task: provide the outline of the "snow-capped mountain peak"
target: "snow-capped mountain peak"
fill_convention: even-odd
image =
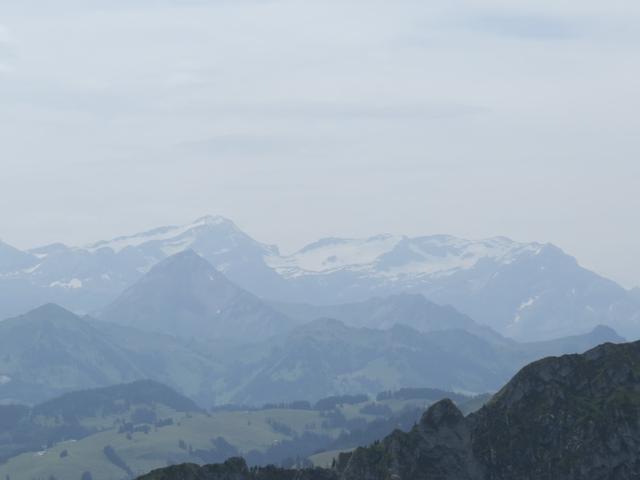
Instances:
[[[390,251],[404,239],[404,237],[389,235],[381,235],[365,239],[349,239],[329,238],[323,239],[307,246],[290,256],[271,255],[266,260],[268,265],[285,276],[297,276],[307,273],[317,273],[330,272],[346,268],[351,269],[359,269],[373,264],[381,256]]]
[[[208,215],[200,218],[191,223],[178,226],[166,226],[127,236],[121,236],[110,240],[97,242],[86,247],[86,249],[93,252],[103,248],[107,248],[117,253],[129,247],[138,247],[147,243],[156,242],[161,242],[180,239],[182,242],[176,243],[169,242],[166,254],[170,255],[186,249],[190,247],[189,236],[193,237],[193,234],[203,229],[214,228],[230,232],[234,231],[240,233],[240,231],[232,221],[224,217]]]
[[[404,236],[390,235],[380,235],[364,239],[351,239],[329,238],[318,241],[289,256],[269,256],[266,260],[269,265],[285,277],[297,277],[309,274],[331,273],[342,270],[359,271],[389,278],[401,276],[446,275],[460,270],[473,268],[479,261],[489,259],[498,263],[508,264],[521,255],[538,255],[544,246],[540,243],[519,243],[504,237],[498,237],[475,241],[444,235],[437,235],[412,238]]]
[[[0,243],[0,318],[18,314],[46,301],[61,303],[83,313],[101,308],[161,261],[179,252],[192,249],[233,282],[260,297],[287,302],[303,302],[324,305],[362,301],[373,297],[404,293],[422,294],[436,303],[452,305],[475,320],[516,338],[540,339],[582,332],[600,323],[612,325],[623,334],[633,336],[640,331],[640,293],[627,291],[614,283],[582,268],[574,258],[550,244],[516,242],[504,237],[471,240],[445,235],[413,237],[386,234],[365,238],[326,238],[312,243],[292,254],[282,255],[276,247],[256,241],[237,227],[231,220],[218,216],[206,216],[184,225],[168,226],[96,243],[84,248],[53,245],[23,252]]]

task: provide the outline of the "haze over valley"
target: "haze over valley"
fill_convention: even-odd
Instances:
[[[521,244],[502,237],[472,241],[442,235],[413,238],[385,234],[366,239],[322,239],[289,256],[246,235],[227,218],[208,216],[182,226],[170,226],[77,248],[58,244],[22,251],[3,244],[1,279],[4,317],[23,310],[21,314],[0,322],[0,403],[12,429],[4,444],[4,472],[12,478],[49,475],[64,477],[90,472],[93,478],[110,478],[114,471],[133,476],[169,463],[222,461],[240,454],[256,465],[272,462],[284,465],[326,465],[340,453],[389,433],[394,421],[410,427],[424,406],[447,396],[475,410],[527,363],[551,355],[580,353],[606,342],[620,343],[637,334],[640,305],[634,293],[579,266],[577,261],[553,245]],[[104,391],[118,407],[99,404],[82,419],[74,412],[75,398],[101,399]],[[71,410],[54,420],[61,425],[50,431],[37,411],[49,402]],[[257,417],[283,447],[249,441],[257,432],[248,417]],[[165,410],[164,395],[183,396],[193,401],[185,413]],[[193,429],[202,424],[229,434],[203,438]],[[146,399],[128,398],[146,381],[155,387]],[[32,467],[24,466],[36,444],[48,444]],[[61,461],[69,455],[81,455],[87,460]],[[31,433],[24,439],[14,432],[25,429]],[[105,455],[97,464],[89,452]],[[22,417],[10,419],[19,404]]]
[[[631,1],[365,0],[24,0],[0,3],[0,480],[638,480],[640,471],[640,135],[637,118],[640,107],[640,3]]]

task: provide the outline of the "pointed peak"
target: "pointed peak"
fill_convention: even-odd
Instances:
[[[55,303],[47,303],[36,308],[16,318],[34,320],[45,320],[68,319],[79,320],[79,316]]]
[[[220,273],[208,261],[192,249],[189,248],[185,250],[172,255],[161,261],[150,270],[149,274],[166,270],[179,269],[182,271],[194,272],[204,270]]]
[[[432,430],[438,430],[442,428],[449,428],[453,427],[463,420],[464,416],[452,400],[447,398],[435,403],[426,411],[421,420],[420,424],[425,427]]]
[[[588,335],[595,338],[599,339],[602,343],[606,341],[614,343],[620,343],[625,342],[625,339],[618,334],[615,329],[605,325],[598,325],[594,327]]]
[[[246,235],[235,223],[234,221],[226,217],[215,215],[207,215],[197,219],[193,222],[183,227],[185,230],[215,230],[227,233],[233,233]]]
[[[89,251],[94,251],[105,248],[108,248],[117,253],[127,248],[134,247],[140,247],[150,243],[154,243],[171,242],[186,236],[192,236],[200,231],[216,230],[220,230],[224,233],[242,233],[231,219],[220,216],[207,215],[199,218],[192,222],[184,225],[175,225],[159,227],[143,232],[131,235],[122,236],[92,244],[86,247]]]
[[[205,215],[195,220],[192,225],[195,226],[207,225],[205,226],[217,226],[222,225],[231,226],[235,227],[235,223],[231,220],[225,217],[216,215]]]
[[[42,305],[30,311],[29,313],[66,313],[71,315],[75,315],[72,312],[59,305],[55,303],[50,302]]]

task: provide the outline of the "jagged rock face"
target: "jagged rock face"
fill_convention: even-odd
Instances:
[[[519,479],[542,480],[575,480],[640,479],[640,342],[622,345],[605,344],[582,355],[570,355],[542,360],[526,367],[480,411],[465,418],[450,401],[445,400],[433,406],[414,429],[408,433],[396,432],[382,442],[365,449],[358,449],[348,458],[343,458],[342,480],[423,480],[431,479],[506,480]]]
[[[441,479],[457,479],[462,480],[479,478],[480,467],[472,457],[469,447],[471,440],[471,431],[462,414],[450,400],[442,400],[427,411],[417,426],[410,433],[395,432],[383,441],[365,449],[359,449],[351,458],[340,479],[347,480],[410,479],[414,480]]]
[[[473,449],[475,455],[488,469],[491,479],[529,478],[579,479],[640,478],[640,343],[616,345],[606,344],[582,355],[572,355],[539,361],[522,370],[495,398],[481,413],[470,417],[474,433]]]

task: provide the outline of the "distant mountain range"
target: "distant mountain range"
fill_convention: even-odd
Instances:
[[[397,325],[387,330],[349,327],[337,320],[315,320],[300,327],[287,336],[274,338],[260,346],[252,346],[246,355],[241,355],[236,366],[223,381],[229,392],[229,401],[238,404],[254,404],[262,402],[285,402],[293,398],[317,399],[327,393],[367,393],[413,386],[429,387],[472,394],[495,391],[525,364],[548,355],[581,352],[605,342],[620,342],[625,341],[608,327],[598,327],[588,334],[541,342],[521,343],[505,339],[501,342],[480,337],[460,329],[443,330],[424,333],[403,325]]]
[[[520,343],[504,337],[448,307],[440,307],[417,295],[401,295],[334,307],[272,306],[234,285],[193,251],[185,251],[160,262],[99,315],[100,321],[80,317],[52,303],[0,324],[0,402],[36,403],[67,391],[104,386],[147,378],[165,383],[205,405],[225,403],[250,404],[318,399],[329,394],[370,393],[405,387],[428,387],[475,393],[495,390],[522,365],[544,355],[582,351],[605,341],[623,341],[613,330],[601,326],[589,334],[534,343]],[[338,318],[306,321],[323,312]],[[295,319],[284,314],[286,310],[297,311]],[[364,327],[369,317],[374,328]]]
[[[197,400],[215,401],[215,381],[227,370],[209,354],[201,352],[193,345],[170,336],[145,332],[132,328],[81,318],[55,304],[49,304],[18,317],[0,322],[0,404],[22,403],[34,404],[74,390],[107,386],[150,378],[166,383]]]
[[[574,259],[553,245],[515,242],[501,237],[478,241],[471,241],[443,235],[414,238],[386,235],[363,239],[322,239],[291,255],[282,255],[276,247],[258,242],[237,228],[230,220],[219,217],[204,217],[188,225],[162,228],[81,247],[72,247],[56,244],[24,252],[0,243],[0,317],[14,316],[44,303],[55,302],[81,314],[102,310],[158,263],[176,253],[191,249],[203,257],[239,287],[259,297],[279,302],[324,305],[359,302],[378,297],[408,293],[423,294],[432,302],[451,305],[464,314],[508,337],[527,340],[547,339],[584,332],[600,324],[610,325],[629,338],[640,336],[640,295],[581,267]]]
[[[570,355],[545,359],[526,366],[480,410],[465,417],[452,401],[445,399],[431,406],[410,432],[397,431],[370,446],[341,454],[333,469],[288,470],[271,467],[250,470],[242,459],[234,458],[222,464],[200,467],[190,464],[172,466],[151,472],[140,480],[258,480],[262,479],[283,480],[503,480],[521,479],[538,480],[612,479],[631,480],[640,477],[640,457],[637,446],[640,441],[640,402],[637,394],[640,381],[640,342],[620,345],[604,344],[582,355]]]
[[[44,400],[82,386],[87,387],[127,382],[143,377],[143,373],[124,350],[107,339],[88,322],[55,305],[46,305],[22,316],[0,322],[0,376],[3,380],[0,385],[2,403],[29,403]]]
[[[595,326],[589,333],[528,342],[509,338],[451,306],[438,305],[419,293],[393,293],[335,305],[286,302],[259,297],[227,276],[224,265],[214,266],[183,241],[179,250],[154,262],[131,277],[131,283],[108,304],[83,317],[51,302],[21,315],[0,322],[0,475],[16,480],[36,478],[79,478],[89,465],[96,479],[129,478],[167,463],[220,461],[241,453],[255,465],[296,456],[303,466],[307,456],[320,450],[350,448],[386,434],[395,425],[413,425],[416,403],[407,403],[400,393],[451,391],[456,398],[499,389],[521,366],[548,355],[582,352],[602,343],[625,341],[609,326]],[[8,247],[2,249],[4,265],[20,266],[22,273],[4,277],[9,284],[34,286],[27,277],[41,269],[28,261],[52,262],[56,254],[18,252]],[[139,240],[134,237],[72,255],[111,255],[112,267],[142,245],[122,246]],[[73,276],[39,291],[83,296],[86,278]],[[464,435],[476,426],[462,422],[455,406],[444,402],[444,414],[454,416]],[[359,407],[324,397],[365,393]],[[454,446],[453,458],[467,469],[459,454],[468,457],[469,443]],[[162,229],[144,237],[164,244],[171,230]],[[331,478],[355,471],[344,465],[337,471],[316,471]],[[314,411],[309,403],[323,398],[332,406]],[[284,405],[267,414],[255,406],[267,403]],[[289,289],[288,279],[271,270],[280,283],[275,288]],[[367,395],[399,390],[398,396],[384,394],[368,404]],[[201,410],[184,395],[207,407],[221,407],[211,414]],[[229,225],[206,219],[198,229]],[[486,396],[471,398],[470,405],[482,406]],[[415,465],[408,465],[407,478],[415,479]],[[420,458],[421,448],[410,450],[409,456]],[[368,459],[370,454],[356,453],[352,459]],[[366,471],[371,465],[363,463],[354,468]],[[281,412],[293,400],[298,407]],[[514,395],[529,387],[519,383]],[[376,479],[375,467],[367,475]],[[88,392],[67,393],[90,388]]]
[[[342,304],[321,306],[299,303],[269,302],[275,309],[300,323],[307,323],[317,319],[333,319],[338,320],[351,327],[387,330],[397,325],[404,325],[424,333],[455,329],[463,330],[483,338],[500,343],[508,342],[506,338],[500,335],[489,327],[480,325],[470,318],[450,306],[442,306],[429,301],[421,294],[398,294],[385,297],[375,297],[365,301]]]
[[[504,337],[451,308],[436,305],[419,295],[399,295],[344,305],[320,307],[280,304],[272,306],[237,287],[192,250],[188,250],[163,260],[128,290],[98,317],[102,322],[123,324],[144,331],[165,333],[197,343],[224,367],[222,377],[216,382],[217,400],[240,404],[255,404],[303,399],[315,400],[329,393],[368,393],[413,386],[425,386],[476,393],[498,389],[520,366],[545,355],[578,352],[606,341],[624,341],[613,331],[601,326],[589,334],[536,343],[519,343]],[[217,339],[227,344],[225,349],[211,348],[201,342]]]

